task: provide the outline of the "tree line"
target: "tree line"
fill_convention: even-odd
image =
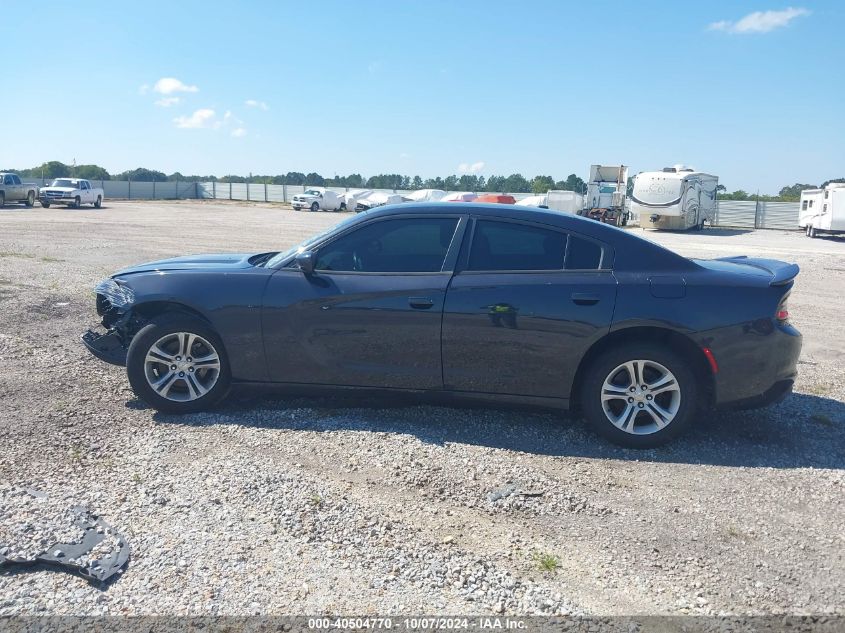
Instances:
[[[297,185],[352,188],[408,190],[433,189],[456,191],[523,193],[543,194],[552,189],[586,193],[586,182],[573,173],[563,180],[555,180],[552,176],[538,175],[529,179],[518,173],[507,176],[492,175],[488,177],[473,174],[455,175],[423,179],[419,175],[383,174],[367,177],[357,173],[344,176],[325,177],[317,173],[289,172],[277,175],[228,175],[221,177],[210,175],[184,175],[178,171],[170,174],[142,167],[114,174],[99,165],[68,165],[59,161],[49,161],[31,169],[7,170],[17,173],[22,177],[49,179],[63,177],[76,177],[91,180],[130,180],[139,182],[195,181]],[[799,201],[801,190],[815,188],[817,185],[796,183],[780,189],[778,195],[774,196],[747,192],[741,189],[729,193],[724,185],[719,185],[716,192],[721,200]],[[821,188],[832,182],[845,182],[845,178],[837,178],[820,183]],[[633,188],[633,177],[627,183],[629,196]]]

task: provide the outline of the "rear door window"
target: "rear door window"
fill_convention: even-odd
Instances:
[[[488,220],[478,220],[474,231],[467,268],[471,271],[557,271],[566,269],[577,270],[595,270],[601,268],[603,249],[601,245],[593,241],[550,228],[518,223]]]

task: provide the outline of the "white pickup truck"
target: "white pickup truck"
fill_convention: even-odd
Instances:
[[[335,211],[345,211],[347,206],[343,196],[336,192],[327,190],[321,187],[311,187],[301,194],[293,196],[292,205],[295,210],[299,210],[305,208],[315,212],[320,210]]]
[[[27,207],[32,207],[38,194],[38,189],[37,185],[33,184],[22,183],[18,175],[11,173],[0,173],[0,207],[2,207],[7,203],[24,202]]]
[[[39,192],[39,201],[43,207],[49,208],[51,204],[62,204],[75,208],[80,208],[82,204],[90,204],[97,208],[101,207],[103,199],[103,188],[93,188],[88,180],[73,178],[58,178],[53,180],[50,186],[41,188]]]

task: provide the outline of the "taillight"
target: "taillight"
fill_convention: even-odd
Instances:
[[[777,308],[775,315],[775,319],[782,324],[788,323],[789,317],[789,313],[787,305],[788,294],[782,299]]]

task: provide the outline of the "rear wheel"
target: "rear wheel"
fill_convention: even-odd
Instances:
[[[127,376],[136,395],[159,411],[178,414],[195,412],[207,409],[221,400],[228,391],[231,379],[228,359],[219,336],[201,319],[186,315],[162,315],[142,328],[133,339],[127,354]]]
[[[698,394],[694,373],[685,359],[672,351],[657,344],[631,343],[607,351],[592,362],[586,373],[581,394],[582,409],[587,422],[602,436],[619,445],[632,448],[648,448],[661,445],[675,437],[691,425],[698,407]]]
[[[24,204],[28,207],[33,207],[34,205],[35,199],[35,195],[33,191],[30,191]]]
[[[5,193],[1,192],[0,193],[0,208],[3,208],[5,205]]]
[[[816,228],[811,225],[809,226],[808,227],[808,233],[807,233],[810,238],[815,238],[816,236]]]
[[[100,196],[98,195],[96,200],[94,203],[94,207],[97,208],[101,208],[102,202],[102,196]]]

